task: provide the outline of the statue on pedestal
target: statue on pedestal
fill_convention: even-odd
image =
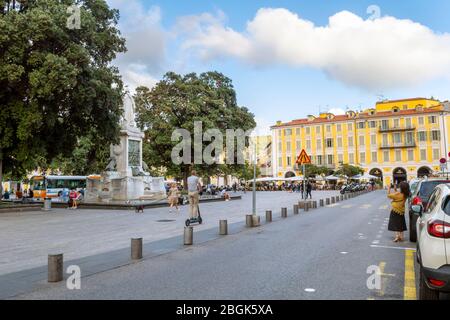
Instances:
[[[148,172],[148,166],[142,161],[142,142],[145,134],[137,127],[135,119],[135,106],[133,98],[128,94],[126,94],[123,101],[124,112],[120,122],[121,129],[120,134],[120,143],[116,145],[111,145],[110,152],[110,158],[101,179],[101,183],[96,189],[103,190],[102,196],[95,195],[96,191],[87,189],[87,193],[94,198],[100,199],[109,198],[104,193],[109,193],[110,198],[114,201],[123,201],[128,204],[130,200],[139,200],[148,199],[155,200],[165,198],[166,194],[164,184],[164,178],[152,178]]]

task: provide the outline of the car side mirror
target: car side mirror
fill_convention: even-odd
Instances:
[[[414,214],[421,216],[422,215],[423,207],[420,205],[412,205],[411,208]]]

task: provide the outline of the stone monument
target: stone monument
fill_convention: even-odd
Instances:
[[[135,105],[132,97],[128,94],[123,98],[124,114],[121,120],[120,141],[118,145],[111,145],[109,162],[104,172],[100,175],[92,175],[88,177],[85,200],[87,202],[122,202],[127,203],[138,200],[158,200],[166,198],[166,194],[163,177],[151,177],[149,173],[145,171],[148,167],[142,159],[142,142],[145,134],[137,127],[135,120]]]

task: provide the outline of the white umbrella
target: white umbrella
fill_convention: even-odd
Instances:
[[[296,176],[294,177],[284,179],[287,181],[303,181],[304,179],[304,177],[302,176]]]
[[[282,181],[287,179],[280,178],[268,177],[264,177],[262,178],[258,178],[254,181],[259,182],[263,182],[278,181]],[[253,182],[253,179],[249,180],[246,182]]]
[[[325,180],[338,180],[341,178],[331,175],[326,177],[325,176]]]
[[[379,177],[372,175],[371,175],[367,173],[362,174],[364,175],[359,175],[352,177],[352,179],[359,180],[363,180],[378,179]]]

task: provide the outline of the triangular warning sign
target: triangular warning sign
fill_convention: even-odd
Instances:
[[[300,165],[305,164],[310,164],[311,162],[311,161],[310,157],[309,157],[304,149],[302,149],[302,150],[298,157],[296,161],[296,163]]]

